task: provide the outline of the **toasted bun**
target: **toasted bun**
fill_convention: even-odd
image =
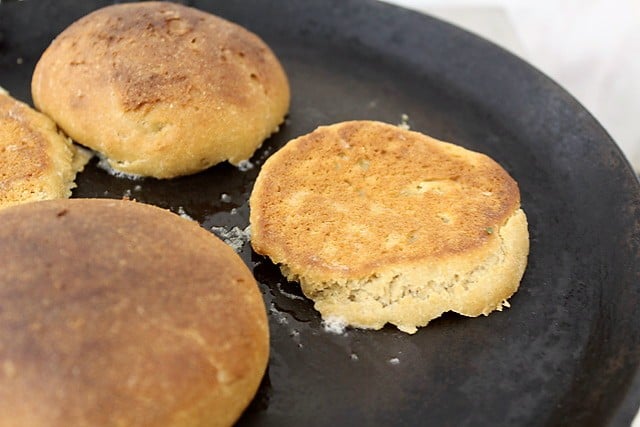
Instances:
[[[290,142],[266,161],[258,177],[250,199],[251,209],[252,244],[256,252],[269,256],[290,280],[299,281],[305,294],[315,301],[315,306],[325,319],[338,319],[357,327],[380,329],[387,321],[410,333],[449,310],[474,317],[499,309],[517,289],[526,265],[529,244],[526,217],[521,209],[518,185],[496,162],[484,155],[413,132],[379,122],[355,121],[323,127]]]
[[[249,270],[230,248],[195,223],[155,207],[127,201],[74,199],[33,203],[0,210],[0,302],[0,426],[231,426],[252,398],[265,371],[269,347],[267,320],[262,297]]]
[[[0,208],[33,201],[70,197],[77,171],[83,168],[88,158],[78,151],[67,137],[59,133],[54,122],[44,115],[32,109],[27,105],[12,98],[5,92],[0,89]]]
[[[193,173],[225,160],[235,164],[250,157],[255,150],[282,122],[289,106],[289,85],[283,69],[271,50],[260,38],[240,26],[199,10],[167,2],[141,2],[114,5],[95,11],[72,24],[56,38],[42,56],[35,69],[32,82],[32,93],[36,107],[51,116],[74,140],[103,154],[114,169],[126,173],[166,178]]]

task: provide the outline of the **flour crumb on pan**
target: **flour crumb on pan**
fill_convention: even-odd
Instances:
[[[239,162],[237,166],[240,171],[242,172],[246,172],[254,168],[254,164],[248,160],[244,160],[240,162]]]
[[[246,243],[250,241],[251,237],[251,229],[250,225],[242,229],[236,226],[235,226],[230,229],[220,226],[215,226],[211,227],[211,231],[215,234],[236,252],[240,252]]]
[[[402,129],[406,130],[410,130],[409,120],[409,116],[407,114],[403,113],[402,115],[401,113],[401,121],[397,126]]]
[[[193,217],[192,217],[185,211],[184,207],[180,206],[179,205],[177,212],[178,215],[183,218],[191,221],[195,221]]]
[[[126,173],[116,169],[112,166],[109,159],[102,154],[98,153],[98,157],[99,159],[97,163],[97,167],[105,171],[110,175],[118,178],[122,178],[132,180],[140,180],[144,178],[142,175],[134,174],[130,173]]]
[[[325,331],[331,333],[340,335],[344,333],[348,324],[344,318],[340,317],[329,316],[323,320],[322,325]]]
[[[502,167],[485,155],[417,133],[379,122],[355,121],[321,127],[309,134],[292,140],[267,160],[260,171],[250,198],[253,249],[279,265],[288,280],[299,282],[305,295],[312,300],[325,321],[337,318],[354,327],[379,329],[389,322],[408,334],[450,310],[473,318],[508,306],[507,300],[516,292],[527,263],[529,244],[526,216],[520,207],[520,196],[517,184]]]

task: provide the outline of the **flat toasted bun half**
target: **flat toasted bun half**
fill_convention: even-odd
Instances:
[[[266,313],[261,295],[249,270],[232,250],[197,224],[158,208],[129,201],[68,199],[27,204],[0,210],[0,302],[0,426],[231,426],[254,396],[265,370],[269,351]]]
[[[59,132],[54,122],[49,118],[10,96],[0,89],[0,208],[33,201],[70,197],[77,172],[83,169],[88,157],[76,149],[68,138]]]
[[[248,159],[260,144],[278,128],[289,108],[289,85],[284,70],[272,51],[258,36],[233,23],[197,9],[166,2],[140,2],[113,5],[97,10],[70,25],[48,47],[37,64],[32,78],[32,93],[35,105],[55,120],[65,132],[77,142],[103,154],[113,169],[129,174],[167,178],[194,173],[225,160],[235,164]]]
[[[374,121],[352,121],[321,127],[311,133],[291,141],[267,160],[261,170],[250,198],[252,241],[254,251],[268,256],[279,265],[288,279],[300,282],[304,294],[314,300],[316,308],[325,320],[337,320],[356,327],[378,329],[390,322],[409,334],[449,310],[468,316],[476,316],[500,309],[517,289],[526,266],[529,244],[526,217],[521,209],[518,185],[503,168],[487,156],[398,127]]]

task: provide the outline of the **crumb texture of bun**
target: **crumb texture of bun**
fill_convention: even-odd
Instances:
[[[290,93],[285,71],[272,51],[259,37],[240,26],[200,10],[168,2],[139,2],[112,5],[95,11],[73,23],[56,38],[42,55],[35,69],[32,81],[32,95],[37,108],[52,117],[73,140],[97,151],[107,157],[113,169],[129,174],[167,178],[194,173],[226,160],[235,164],[247,159],[282,123],[289,107]]]
[[[526,266],[529,247],[528,228],[525,214],[520,207],[520,196],[517,184],[502,167],[488,156],[414,132],[383,123],[370,121],[353,121],[320,127],[311,133],[291,141],[266,161],[259,174],[250,198],[251,212],[252,246],[257,253],[269,256],[289,280],[300,282],[302,290],[312,300],[324,319],[339,319],[355,327],[379,329],[389,322],[408,334],[449,310],[468,316],[486,315],[509,304],[505,301],[517,291]]]
[[[82,170],[88,158],[74,146],[68,138],[60,133],[52,120],[23,103],[0,91],[0,209],[6,207],[28,202],[70,197],[77,171]]]
[[[65,199],[14,206],[0,211],[0,301],[0,427],[66,426],[232,426],[254,396],[265,371],[269,352],[269,332],[263,299],[252,275],[240,258],[221,241],[194,222],[158,208],[130,201],[87,199]]]

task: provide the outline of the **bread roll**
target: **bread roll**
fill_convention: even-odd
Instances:
[[[75,185],[74,180],[78,171],[82,170],[89,157],[84,153],[76,149],[68,138],[59,132],[54,122],[49,118],[10,96],[0,88],[0,208],[33,201],[69,197]]]
[[[44,53],[35,68],[32,83],[32,94],[36,107],[51,116],[69,136],[79,143],[102,153],[114,170],[130,174],[167,178],[194,173],[226,160],[236,164],[249,158],[256,149],[282,122],[289,106],[289,86],[284,70],[271,50],[258,36],[237,25],[208,13],[181,5],[165,2],[141,2],[112,5],[98,10],[73,23],[56,38]]]
[[[468,316],[486,315],[501,308],[517,289],[526,266],[529,244],[526,217],[520,206],[518,185],[496,162],[484,155],[413,132],[379,122],[355,121],[323,127],[290,142],[266,161],[259,174],[250,198],[251,212],[252,245],[256,252],[269,256],[289,280],[300,282],[304,294],[311,298],[324,319],[341,322],[357,327],[379,329],[389,322],[409,334],[445,312],[452,311]]]
[[[0,426],[34,427],[39,426],[231,426],[254,396],[265,370],[270,348],[265,306],[253,277],[240,258],[220,240],[191,221],[155,207],[129,201],[72,199],[25,204],[0,211],[0,330]]]

